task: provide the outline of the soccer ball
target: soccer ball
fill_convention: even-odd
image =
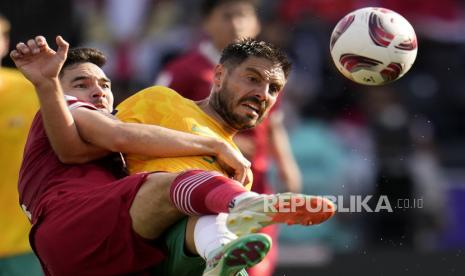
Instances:
[[[417,41],[414,29],[407,20],[396,12],[384,8],[374,7],[368,7],[353,11],[341,19],[337,24],[332,33],[330,41],[330,50],[333,61],[339,71],[346,77],[355,82],[366,85],[382,85],[396,80],[403,76],[411,67],[415,60],[417,53]]]

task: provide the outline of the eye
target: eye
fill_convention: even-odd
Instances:
[[[111,87],[109,83],[103,83],[101,86],[101,87],[106,89],[110,89],[110,87]]]
[[[77,83],[79,84],[76,84],[72,87],[77,88],[86,88],[87,86],[86,85],[82,83]]]
[[[281,89],[281,87],[279,85],[275,84],[270,84],[270,85],[269,89],[270,93],[274,94],[278,93]]]

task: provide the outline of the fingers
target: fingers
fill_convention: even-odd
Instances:
[[[16,46],[16,49],[11,52],[10,55],[13,59],[16,59],[21,58],[27,55],[32,55],[40,53],[43,50],[47,49],[48,46],[46,41],[44,37],[42,36],[38,36],[34,39],[28,39],[27,44],[23,42],[19,42]]]
[[[239,182],[245,184],[247,184],[252,181],[251,176],[251,172],[250,167],[251,169],[251,163],[247,159],[243,158],[242,163],[242,167],[241,165],[240,169],[236,169],[234,173],[233,179]]]
[[[26,55],[30,53],[28,46],[21,42],[16,45],[16,49],[11,51],[10,56],[14,62],[22,58]]]
[[[246,180],[247,174],[247,170],[237,170],[234,175],[233,178],[235,180],[239,182],[244,184]]]
[[[39,48],[43,48],[47,46],[48,46],[46,41],[45,37],[41,36],[36,36],[35,40]]]
[[[56,38],[56,42],[58,46],[57,54],[63,59],[66,59],[69,47],[69,43],[62,38],[61,36],[57,36]]]
[[[10,52],[10,56],[12,60],[16,60],[16,59],[20,58],[21,54],[16,51],[17,50],[13,50]]]
[[[35,40],[34,39],[30,39],[27,41],[27,45],[32,54],[36,54],[40,52],[40,50]]]
[[[30,53],[30,49],[29,48],[25,43],[21,42],[16,45],[16,49],[20,54],[25,55]]]

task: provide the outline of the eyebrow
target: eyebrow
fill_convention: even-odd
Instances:
[[[256,74],[261,78],[264,79],[268,79],[266,78],[256,69],[252,67],[246,67],[246,70],[252,72]],[[282,82],[277,79],[272,83],[279,85],[281,88],[285,85]]]
[[[246,70],[249,71],[250,71],[258,75],[263,79],[265,79],[263,75],[256,69],[251,67],[246,67]]]
[[[73,82],[79,81],[81,80],[85,80],[91,78],[88,76],[78,76],[74,78],[70,81]],[[109,83],[111,83],[110,79],[103,77],[99,79],[99,81],[103,81]]]

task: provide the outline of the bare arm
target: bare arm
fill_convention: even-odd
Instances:
[[[77,129],[73,118],[67,107],[59,81],[58,74],[66,58],[69,44],[58,36],[56,40],[58,47],[57,53],[48,47],[45,37],[39,36],[34,39],[29,40],[27,44],[21,43],[17,44],[16,50],[12,51],[10,55],[18,68],[34,85],[38,96],[45,129],[51,144],[55,152],[61,161],[66,163],[71,162],[82,163],[107,155],[108,151],[102,148],[96,147],[82,140]]]
[[[301,192],[301,174],[298,166],[293,156],[286,129],[283,124],[283,116],[281,111],[277,110],[271,114],[269,131],[270,133],[270,148],[277,166],[278,173],[287,191],[294,192]]]
[[[190,156],[195,155],[206,155],[217,156],[221,162],[228,164],[234,164],[236,158],[247,166],[251,164],[235,150],[225,142],[214,138],[195,135],[166,128],[154,125],[131,123],[122,122],[111,118],[98,111],[83,108],[79,108],[72,111],[74,119],[81,135],[84,140],[94,145],[116,152],[123,152],[129,154],[137,154],[155,157]],[[241,166],[238,162],[236,167]]]

